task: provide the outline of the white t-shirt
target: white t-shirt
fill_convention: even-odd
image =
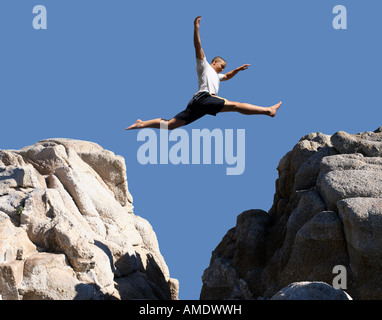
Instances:
[[[224,77],[224,74],[217,74],[216,72],[207,61],[206,57],[205,56],[203,60],[196,59],[197,65],[197,72],[199,87],[199,91],[198,89],[197,93],[204,91],[206,91],[214,95],[217,95],[218,93],[221,79]]]

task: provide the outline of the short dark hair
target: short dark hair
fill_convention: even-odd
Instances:
[[[218,61],[222,61],[226,62],[225,59],[221,58],[223,57],[217,56],[213,58],[211,63],[212,63],[217,60]]]

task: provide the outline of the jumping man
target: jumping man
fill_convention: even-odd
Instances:
[[[281,105],[281,101],[270,107],[263,107],[245,103],[231,101],[217,96],[219,88],[220,81],[225,81],[231,79],[240,71],[246,70],[251,65],[245,64],[225,74],[220,73],[226,68],[226,61],[220,57],[215,57],[210,64],[208,63],[202,47],[199,33],[200,21],[201,17],[199,15],[194,21],[194,45],[196,54],[197,70],[199,89],[194,95],[185,110],[179,113],[169,120],[160,118],[144,121],[139,119],[132,125],[125,129],[129,130],[145,128],[166,128],[170,130],[186,125],[208,114],[215,116],[220,112],[224,112],[235,111],[247,115],[260,114],[267,115],[271,117],[275,116],[278,109]]]

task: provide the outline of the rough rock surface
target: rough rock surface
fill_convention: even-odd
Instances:
[[[91,142],[67,139],[48,139],[19,150],[0,150],[0,296],[5,299],[177,299],[179,285],[177,280],[170,277],[168,268],[160,252],[156,236],[149,222],[133,213],[132,197],[128,190],[125,162],[123,158]]]
[[[200,299],[270,299],[280,290],[295,282],[321,282],[332,284],[336,275],[332,269],[337,265],[344,266],[346,271],[346,292],[354,299],[382,299],[382,197],[382,127],[372,132],[364,132],[357,134],[350,134],[340,131],[330,136],[320,133],[311,133],[303,137],[280,161],[278,167],[279,176],[276,182],[276,189],[273,205],[269,212],[258,210],[250,210],[238,215],[236,227],[229,230],[212,254],[211,263],[202,276],[203,284]]]
[[[340,289],[336,289],[329,285],[323,282],[297,282],[289,285],[278,292],[270,300],[352,300],[352,298],[345,292]]]

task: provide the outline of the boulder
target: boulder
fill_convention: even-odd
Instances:
[[[69,139],[47,139],[19,150],[0,150],[0,294],[4,300],[17,299],[69,300],[78,299],[177,299],[179,284],[176,279],[171,279],[168,268],[160,251],[156,235],[148,221],[134,214],[131,194],[128,189],[125,161],[122,157],[104,149],[96,143]]]
[[[290,284],[286,287],[282,289],[273,296],[270,300],[352,300],[352,298],[345,292],[339,289],[336,289],[329,285],[323,282],[296,282]]]
[[[340,217],[343,222],[345,236],[347,243],[347,250],[349,257],[351,270],[354,275],[354,286],[357,296],[361,296],[366,299],[381,299],[382,295],[382,289],[380,285],[382,281],[382,274],[381,270],[382,262],[382,198],[373,198],[359,197],[355,198],[344,199],[338,203]]]
[[[336,277],[335,271],[338,266],[347,274],[342,274],[347,293],[354,299],[382,299],[382,290],[380,286],[382,279],[382,217],[382,130],[379,128],[373,132],[366,132],[351,134],[340,131],[332,135],[313,133],[306,135],[281,159],[277,168],[278,174],[273,204],[268,213],[261,210],[249,210],[239,215],[235,226],[230,229],[213,252],[210,264],[204,272],[200,299],[228,299],[234,297],[238,299],[342,299],[345,295],[331,287]]]

